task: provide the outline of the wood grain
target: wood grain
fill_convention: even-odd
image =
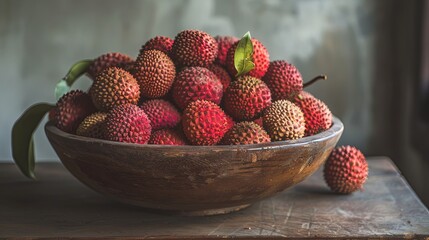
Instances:
[[[108,199],[94,192],[75,180],[60,163],[39,163],[36,169],[40,180],[35,182],[25,179],[13,164],[0,164],[0,238],[12,239],[25,237],[30,239],[62,237],[73,238],[84,238],[173,239],[189,238],[198,239],[236,237],[265,239],[280,238],[414,238],[429,239],[429,213],[388,158],[369,158],[369,177],[363,192],[357,192],[351,195],[338,195],[331,193],[323,182],[322,173],[319,171],[301,183],[290,189],[241,211],[225,215],[204,217],[187,217],[147,211],[141,208],[119,203]]]
[[[120,201],[148,208],[173,211],[188,215],[205,215],[220,214],[237,210],[273,195],[300,182],[313,173],[322,165],[336,144],[343,130],[343,125],[339,119],[333,117],[333,124],[330,129],[315,135],[291,141],[282,141],[251,145],[217,146],[188,146],[145,145],[122,143],[82,137],[66,133],[49,123],[45,127],[45,131],[50,142],[66,168],[79,180],[96,191]]]

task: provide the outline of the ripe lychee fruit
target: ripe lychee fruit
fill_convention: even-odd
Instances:
[[[300,73],[296,67],[289,63],[283,60],[271,62],[267,71],[265,75],[262,80],[266,83],[269,88],[270,88],[273,100],[280,100],[284,99],[288,100],[292,100],[294,96],[301,92],[303,88],[303,82],[302,77]]]
[[[305,132],[305,120],[304,115],[298,106],[287,100],[278,100],[274,102],[265,110],[263,118],[263,124],[265,129],[270,136],[272,141],[280,141],[287,140],[298,139],[303,137]]]
[[[180,114],[174,105],[167,101],[162,99],[156,99],[152,100],[146,101],[141,104],[141,109],[145,112],[149,119],[153,130],[156,130],[164,128],[173,128],[179,123],[181,118]]]
[[[208,69],[214,73],[219,79],[221,82],[223,86],[223,91],[224,93],[229,86],[231,82],[231,78],[229,74],[221,67],[219,65],[213,64],[208,67]]]
[[[88,116],[81,122],[76,131],[76,134],[82,136],[100,139],[105,139],[105,122],[107,115],[107,113],[101,112],[97,112]]]
[[[132,104],[125,104],[117,106],[108,112],[106,119],[106,136],[105,134],[107,140],[130,143],[134,143],[143,144],[147,143],[150,137],[151,133],[151,128],[150,121],[144,111],[137,106]]]
[[[215,62],[222,66],[225,66],[226,64],[226,60],[229,48],[240,39],[237,38],[232,36],[216,36],[215,39],[217,41],[218,45],[218,55]]]
[[[213,63],[218,54],[218,45],[215,39],[207,33],[197,30],[185,30],[179,33],[178,33],[174,40],[172,51],[173,58],[178,65],[183,66],[196,66],[207,67]]]
[[[222,144],[227,145],[255,144],[271,142],[270,137],[266,131],[254,122],[250,122],[244,121],[245,122],[236,123],[225,135],[222,140]]]
[[[330,128],[332,124],[332,114],[327,105],[320,100],[309,94],[304,91],[302,93],[297,95],[294,99],[294,103],[301,109],[304,115],[306,126],[305,135],[308,136],[316,134],[326,130]]]
[[[103,111],[107,111],[113,108],[113,107],[128,103],[137,104],[140,96],[140,89],[138,84],[135,78],[131,74],[124,70],[120,68],[115,67],[111,67],[104,70],[98,75],[95,80],[90,89],[90,93],[92,100],[94,104],[99,110]]]
[[[184,109],[190,102],[197,100],[208,100],[213,102],[219,104],[222,98],[223,92],[223,87],[221,82],[215,74],[206,68],[200,67],[188,67],[183,69],[178,73],[173,85],[172,92],[172,96],[175,102],[180,109]]]
[[[204,100],[197,100],[189,104],[184,111],[182,117],[182,125],[184,133],[189,141],[194,145],[213,145],[217,144],[228,130],[228,126],[229,124],[227,116],[221,108],[213,102]]]
[[[142,47],[140,51],[140,55],[143,51],[152,50],[158,50],[162,52],[163,52],[169,56],[170,56],[174,40],[168,37],[164,36],[157,36],[153,38],[152,38],[145,43]]]
[[[271,104],[271,96],[270,91],[267,85],[262,81],[254,77],[248,76],[243,76],[231,83],[225,93],[223,105],[226,112],[230,115],[237,120],[251,120],[260,116],[263,110]]]
[[[117,52],[113,52],[111,53],[107,53],[100,56],[93,60],[87,71],[87,73],[91,79],[95,79],[98,74],[102,72],[105,68],[112,67],[127,68],[127,66],[131,65],[134,63],[134,59],[127,55],[122,53]]]
[[[186,145],[186,140],[183,134],[176,130],[172,129],[161,129],[153,132],[149,141],[149,144],[170,145]]]
[[[349,194],[357,190],[361,189],[367,178],[368,174],[368,165],[364,156],[361,151],[354,147],[350,146],[342,146],[334,149],[327,160],[325,164],[324,171],[324,177],[326,182],[332,191],[339,193]]]
[[[74,133],[84,118],[96,111],[96,109],[93,104],[89,95],[81,90],[72,90],[61,97],[58,101],[55,108],[55,115],[54,120],[56,127],[63,131],[70,133]]]
[[[246,74],[257,78],[262,78],[265,74],[269,66],[270,61],[268,52],[261,42],[253,38],[252,37],[251,41],[253,45],[253,54],[252,59],[255,66],[251,71]],[[226,67],[231,76],[236,76],[237,72],[234,63],[234,56],[235,52],[238,42],[231,46],[228,52],[226,62]]]
[[[172,60],[164,53],[160,51],[156,50],[148,50],[140,53],[135,63],[134,68],[134,75],[140,87],[140,90],[142,97],[149,98],[156,98],[163,97],[170,89],[173,83],[176,73],[176,69],[174,64]]]

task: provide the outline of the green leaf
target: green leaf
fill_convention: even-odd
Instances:
[[[15,162],[18,166],[22,173],[26,176],[30,178],[35,179],[34,170],[35,164],[34,147],[33,136],[34,132],[45,115],[48,112],[55,106],[47,103],[39,103],[29,107],[20,117],[15,123],[12,129],[12,155]]]
[[[93,61],[94,60],[85,59],[87,60],[82,60],[72,65],[65,77],[58,82],[55,88],[55,96],[57,100],[63,95],[69,91],[73,83],[81,76],[87,72],[88,68]]]
[[[253,62],[253,45],[251,41],[251,39],[250,32],[247,32],[242,38],[239,42],[235,51],[234,56],[234,65],[237,71],[236,77],[240,76],[247,73],[252,70],[255,66]]]

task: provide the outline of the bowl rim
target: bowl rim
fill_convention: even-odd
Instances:
[[[45,125],[45,131],[60,137],[91,144],[97,143],[105,145],[109,145],[129,147],[157,149],[161,150],[166,149],[172,150],[195,151],[207,150],[216,151],[246,150],[271,149],[286,147],[300,146],[315,142],[323,141],[342,133],[344,129],[343,123],[337,117],[333,116],[332,119],[332,125],[329,129],[314,135],[308,136],[298,139],[256,144],[236,145],[216,145],[208,146],[186,145],[168,145],[146,144],[128,143],[112,141],[81,136],[65,132],[55,126],[52,121],[48,121]]]

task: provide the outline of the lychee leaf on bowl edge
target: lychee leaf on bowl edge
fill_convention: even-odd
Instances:
[[[58,82],[55,88],[55,96],[57,100],[66,93],[69,92],[72,85],[79,77],[86,73],[90,65],[93,61],[94,60],[86,59],[77,62],[74,64],[72,66],[69,70],[65,77]]]
[[[34,147],[33,136],[34,132],[45,115],[48,112],[55,106],[47,103],[39,103],[29,107],[20,117],[14,124],[12,130],[12,155],[15,162],[18,166],[22,173],[26,176],[30,178],[35,179],[34,170],[35,164]]]
[[[247,32],[241,39],[238,44],[235,51],[234,56],[234,65],[237,71],[236,77],[243,75],[247,73],[252,70],[255,66],[252,60],[253,60],[253,45],[251,41],[251,39],[250,32]]]

